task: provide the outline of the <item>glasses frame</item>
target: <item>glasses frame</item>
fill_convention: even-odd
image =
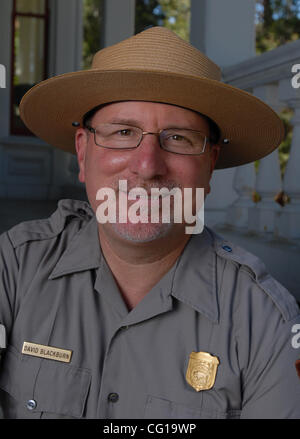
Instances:
[[[141,137],[139,143],[134,147],[123,148],[114,147],[110,147],[102,145],[96,142],[96,133],[97,129],[87,124],[83,127],[85,128],[94,135],[94,143],[98,146],[106,149],[115,150],[125,150],[125,151],[137,149],[140,145],[145,135],[154,135],[158,138],[159,142],[160,148],[167,152],[180,155],[184,155],[197,156],[204,154],[206,148],[207,142],[211,140],[209,136],[204,135],[205,140],[204,141],[204,145],[202,151],[199,153],[184,153],[174,152],[167,149],[163,147],[161,140],[161,133],[165,131],[174,129],[182,130],[182,128],[174,128],[162,129],[157,132],[152,132],[144,131],[139,127],[131,125],[126,125],[126,126],[134,128],[141,130]],[[195,132],[203,135],[204,133],[200,131],[188,129],[184,129],[184,130],[189,131]]]

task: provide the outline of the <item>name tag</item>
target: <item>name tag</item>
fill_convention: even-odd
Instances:
[[[71,361],[72,351],[70,350],[66,350],[50,346],[47,346],[33,343],[24,341],[22,349],[22,354],[34,356],[47,359],[68,363]]]

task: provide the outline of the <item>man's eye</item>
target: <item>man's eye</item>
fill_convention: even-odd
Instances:
[[[123,130],[119,130],[117,133],[124,137],[129,136],[133,133],[132,132],[130,129],[121,129]]]
[[[169,142],[176,143],[181,143],[183,145],[189,145],[193,143],[189,138],[180,134],[173,134],[168,138]]]
[[[174,134],[172,137],[172,140],[178,141],[182,141],[186,140],[184,137],[178,134]]]

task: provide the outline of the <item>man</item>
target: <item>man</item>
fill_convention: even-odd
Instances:
[[[20,224],[1,237],[0,321],[7,334],[7,347],[1,364],[0,381],[0,398],[4,417],[53,418],[65,417],[106,418],[300,418],[300,387],[295,364],[299,354],[297,337],[300,319],[298,306],[290,294],[266,272],[263,265],[256,257],[227,242],[207,228],[198,234],[186,233],[187,220],[174,221],[177,213],[174,199],[170,196],[171,213],[169,221],[163,221],[163,194],[158,204],[159,220],[151,222],[151,206],[157,197],[151,190],[181,190],[183,206],[188,202],[188,189],[193,190],[190,205],[194,214],[198,211],[196,189],[203,188],[205,197],[210,191],[210,179],[214,169],[238,165],[260,158],[272,151],[283,139],[283,130],[279,119],[271,109],[251,95],[221,83],[219,68],[197,50],[166,29],[157,27],[147,30],[138,35],[97,53],[91,70],[63,75],[42,82],[26,94],[21,105],[22,118],[34,133],[57,147],[77,153],[80,181],[85,182],[89,203],[63,199],[50,219]],[[115,208],[109,222],[102,221],[105,213],[99,214],[106,200],[100,192],[105,187],[115,194],[106,209]],[[139,215],[146,210],[145,221],[136,222],[132,214],[136,194]]]

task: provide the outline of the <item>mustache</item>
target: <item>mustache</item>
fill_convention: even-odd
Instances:
[[[121,191],[120,190],[120,181],[126,181],[127,183],[127,192],[132,191],[130,190],[140,188],[145,189],[147,193],[151,193],[151,189],[160,189],[165,188],[169,190],[169,191],[175,188],[177,188],[182,189],[182,185],[175,181],[171,180],[167,180],[155,179],[150,181],[138,180],[127,180],[123,179],[125,180],[119,180],[115,181],[113,185],[113,189],[117,192]]]

